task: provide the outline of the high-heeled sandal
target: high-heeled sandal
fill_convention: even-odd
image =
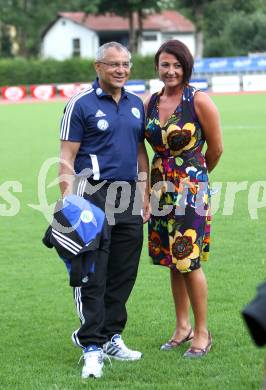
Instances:
[[[186,337],[179,341],[172,339],[171,339],[167,342],[165,344],[161,345],[160,350],[171,350],[175,348],[177,348],[181,345],[193,339],[193,330],[192,327]]]
[[[208,354],[212,346],[212,339],[211,334],[212,333],[208,332],[208,341],[207,345],[203,348],[193,347],[189,348],[184,354],[183,357],[190,358],[200,358]]]

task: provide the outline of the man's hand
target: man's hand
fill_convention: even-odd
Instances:
[[[143,221],[144,225],[149,219],[151,214],[151,209],[149,200],[149,196],[145,194],[143,204],[143,213],[142,218],[143,216]]]
[[[143,212],[142,215],[143,219],[143,223],[145,223],[149,220],[151,212],[150,204],[149,199],[149,162],[147,152],[144,143],[139,143],[138,150],[138,167],[139,173],[138,178],[142,181],[144,186],[141,191],[143,195],[143,209],[142,207]]]

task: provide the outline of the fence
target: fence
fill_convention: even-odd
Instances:
[[[194,65],[193,76],[191,84],[202,90],[220,93],[223,92],[237,92],[266,91],[266,56],[256,56],[252,57],[207,58],[196,60]],[[26,85],[8,86],[1,87],[1,100],[17,101],[22,100],[29,96],[35,99],[44,100],[52,99],[59,96],[69,98],[78,92],[91,87],[91,83],[70,83],[64,84],[47,84],[24,86]],[[152,93],[161,89],[163,84],[157,79],[151,79],[149,80],[131,80],[126,85],[127,89],[135,93],[141,94],[146,93]]]

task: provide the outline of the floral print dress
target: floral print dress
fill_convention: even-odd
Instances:
[[[194,109],[194,96],[196,91],[194,87],[187,85],[184,89],[181,102],[162,128],[160,124],[158,106],[161,93],[153,94],[150,100],[147,112],[145,137],[155,152],[152,162],[151,171],[151,197],[152,215],[149,221],[149,253],[154,263],[176,269],[182,273],[189,272],[200,267],[200,260],[207,260],[209,251],[210,229],[210,196],[208,174],[205,160],[202,150],[205,141],[204,135]]]

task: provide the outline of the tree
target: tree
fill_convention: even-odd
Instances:
[[[176,6],[182,9],[187,16],[191,18],[195,25],[196,29],[196,40],[195,38],[196,43],[195,58],[201,58],[203,54],[203,31],[204,19],[205,9],[215,0],[176,0]]]
[[[196,58],[200,57],[204,54],[206,56],[218,56],[229,55],[225,53],[233,53],[236,49],[235,56],[236,55],[243,51],[246,43],[242,42],[243,46],[241,50],[232,44],[235,38],[232,37],[229,33],[230,28],[229,27],[232,21],[233,15],[239,15],[237,20],[242,19],[243,23],[243,29],[246,24],[244,19],[259,10],[262,13],[266,13],[266,4],[265,0],[180,0],[174,0],[174,7],[192,19],[196,27]],[[225,30],[229,29],[225,37]],[[239,22],[233,20],[235,24]],[[241,30],[241,21],[239,26]],[[203,37],[204,39],[204,48],[203,45]]]
[[[129,24],[129,48],[131,52],[136,52],[138,48],[138,43],[142,35],[143,25],[143,21],[147,13],[146,12],[158,11],[157,12],[161,11],[168,2],[167,0],[155,1],[157,0],[118,0],[111,2],[108,0],[98,0],[98,13],[114,12],[116,14],[128,18]],[[88,13],[91,11],[85,6],[84,11]]]
[[[13,56],[12,45],[12,40],[10,35],[9,32],[8,26],[0,22],[0,52],[3,57],[9,57]]]
[[[230,51],[225,54],[230,55],[247,55],[253,52],[266,52],[266,14],[256,12],[249,15],[237,14],[233,14],[229,20],[230,23],[227,24],[224,30],[224,35],[228,42],[230,42]]]
[[[79,5],[79,0],[68,0],[67,6],[65,0],[46,0],[45,3],[41,0],[0,0],[0,7],[1,11],[0,18],[0,23],[3,25],[10,25],[16,28],[17,37],[16,38],[19,45],[19,52],[18,54],[24,57],[29,57],[38,53],[41,39],[41,34],[44,29],[55,17],[58,12],[64,9],[65,11],[73,9]],[[90,0],[92,5],[96,0]]]
[[[265,50],[265,24],[266,7],[259,9],[260,5],[260,0],[249,1],[245,0],[236,0],[233,2],[226,0],[215,0],[206,10],[204,17],[205,43],[204,56],[226,56],[245,55],[252,51],[260,51]]]

